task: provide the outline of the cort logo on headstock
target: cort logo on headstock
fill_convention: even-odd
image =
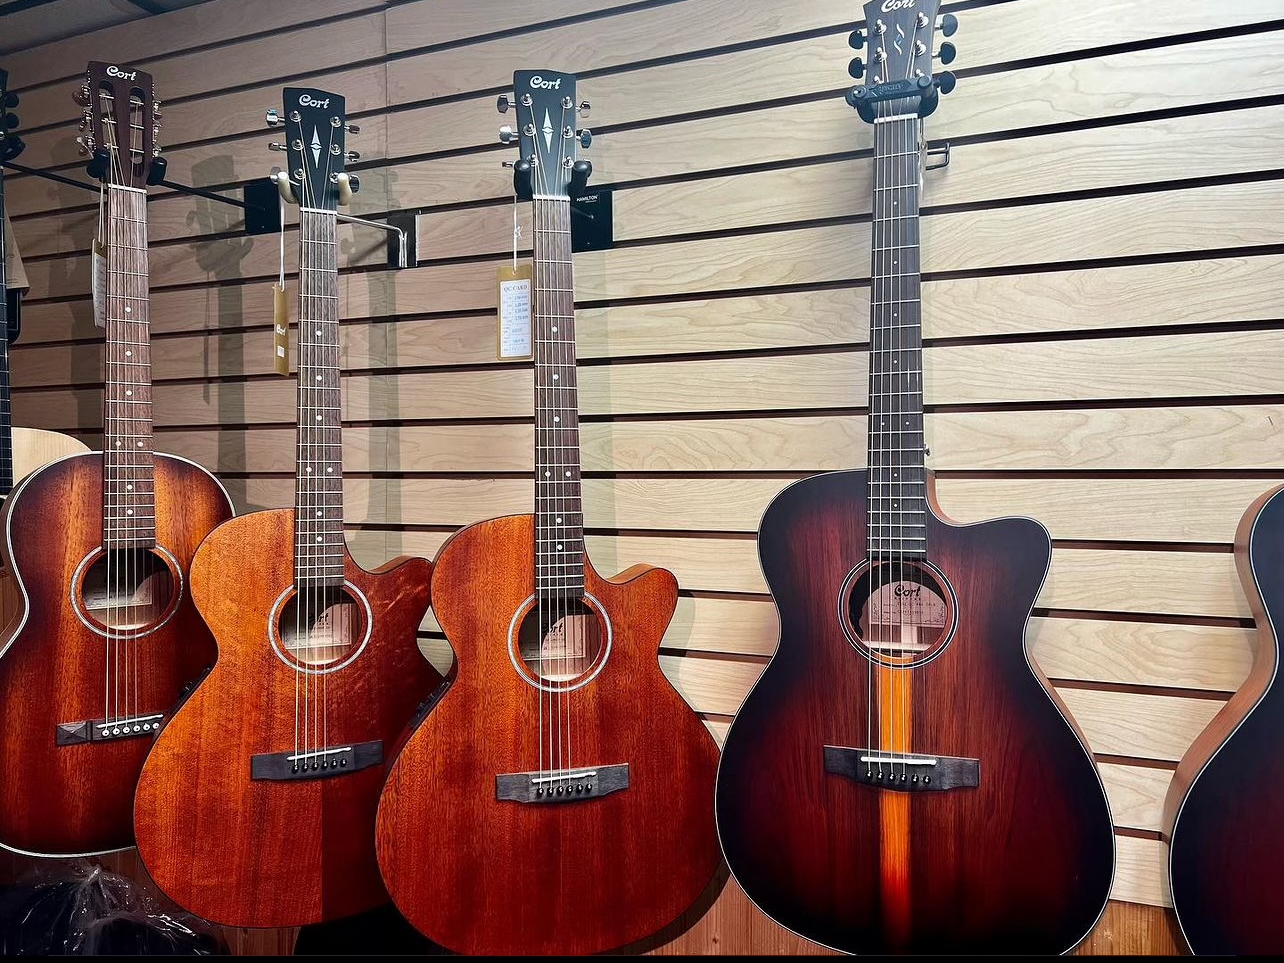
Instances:
[[[554,80],[546,80],[539,75],[531,77],[530,83],[531,89],[560,89],[561,77]]]
[[[320,99],[314,98],[307,94],[302,94],[299,99],[299,105],[305,107],[316,107],[325,109],[329,108],[330,98]]]
[[[137,78],[137,71],[126,71],[114,65],[111,65],[106,68],[106,75],[132,81]]]
[[[881,10],[886,13],[912,8],[916,4],[917,0],[884,0]]]

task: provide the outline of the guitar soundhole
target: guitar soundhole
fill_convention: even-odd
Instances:
[[[277,621],[277,635],[287,659],[309,668],[327,667],[344,662],[358,650],[365,640],[367,628],[364,608],[345,587],[310,587],[295,593],[281,606]]]
[[[524,666],[532,679],[547,687],[556,688],[570,688],[584,680],[600,662],[606,647],[606,629],[598,612],[583,600],[578,598],[554,600],[532,605],[521,619],[517,634],[517,649]]]
[[[905,667],[921,664],[936,656],[952,637],[956,619],[954,595],[936,568],[912,561],[868,562],[849,576],[845,589],[846,633],[859,650],[873,661],[888,666]]]
[[[100,633],[113,635],[137,635],[154,629],[168,619],[178,603],[180,580],[169,560],[152,549],[136,548],[132,549],[102,549],[82,563],[76,601],[79,614]]]

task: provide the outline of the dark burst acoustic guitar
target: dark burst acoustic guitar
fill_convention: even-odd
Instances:
[[[162,731],[138,781],[136,824],[139,853],[151,877],[175,902],[207,919],[235,926],[286,927],[335,919],[387,903],[374,854],[374,819],[388,757],[419,704],[441,679],[417,649],[416,634],[429,604],[429,562],[401,557],[370,573],[360,568],[348,553],[343,524],[337,205],[347,203],[356,185],[345,169],[347,124],[343,97],[321,90],[293,87],[283,90],[286,170],[275,175],[277,186],[300,210],[296,489],[295,508],[248,513],[221,526],[206,538],[192,563],[192,595],[218,643],[218,662]]]
[[[923,161],[922,121],[953,86],[952,75],[932,73],[936,1],[872,0],[853,43],[869,45],[865,83],[850,90],[848,100],[874,128],[868,470],[827,473],[795,483],[772,501],[761,522],[758,553],[782,622],[779,648],[730,726],[719,768],[716,807],[720,839],[730,870],[753,902],[779,923],[819,943],[853,953],[1054,953],[1070,949],[1091,930],[1104,908],[1112,884],[1114,847],[1110,810],[1090,752],[1045,678],[1029,660],[1025,643],[1026,623],[1051,561],[1049,535],[1036,521],[1015,517],[959,526],[941,515],[925,465],[918,212]]]
[[[453,535],[439,552],[433,579],[434,611],[457,656],[456,669],[446,692],[418,725],[392,764],[378,814],[378,855],[385,882],[400,912],[429,938],[455,951],[472,954],[582,954],[621,948],[663,930],[707,891],[718,864],[712,800],[717,751],[708,731],[660,672],[657,647],[674,611],[678,589],[672,573],[639,565],[608,579],[596,573],[585,553],[577,415],[570,195],[583,188],[589,164],[575,160],[575,76],[552,71],[518,71],[514,79],[517,131],[501,130],[501,139],[519,141],[521,156],[514,167],[517,191],[534,202],[535,513],[480,521]]]
[[[1280,626],[1284,624],[1284,486],[1262,495],[1242,517],[1235,543],[1237,567],[1258,628],[1250,676],[1187,751],[1175,773],[1165,803],[1164,830],[1170,846],[1169,873],[1173,907],[1192,952],[1201,955],[1278,955],[1284,952],[1284,684],[1279,677]]]
[[[18,586],[20,612],[0,659],[0,841],[8,849],[39,855],[92,854],[123,849],[133,844],[133,786],[153,739],[183,691],[214,659],[213,641],[191,602],[188,566],[200,540],[233,512],[226,492],[208,471],[186,460],[153,450],[145,188],[164,171],[153,140],[159,128],[151,76],[140,70],[93,61],[78,98],[84,104],[84,149],[92,155],[89,172],[105,182],[105,254],[102,314],[105,326],[104,451],[65,456],[26,477],[4,503],[2,555]]]

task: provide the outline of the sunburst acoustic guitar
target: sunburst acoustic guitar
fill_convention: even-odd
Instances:
[[[730,726],[720,764],[716,800],[719,835],[730,870],[751,899],[776,921],[817,942],[852,953],[1053,953],[1069,950],[1090,931],[1104,908],[1113,876],[1114,838],[1108,805],[1089,750],[1046,680],[1029,661],[1025,643],[1027,621],[1050,564],[1048,532],[1034,520],[1013,517],[960,526],[942,516],[925,466],[919,228],[923,122],[954,78],[933,73],[935,0],[873,0],[865,5],[868,82],[849,91],[849,101],[873,127],[868,446],[868,469],[816,475],[785,488],[764,513],[758,536],[759,558],[779,612],[782,633],[777,651]]]

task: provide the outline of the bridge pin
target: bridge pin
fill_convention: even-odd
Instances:
[[[924,782],[925,784],[930,783],[930,776],[924,776]]]
[[[312,770],[315,771],[318,769],[318,764],[317,762],[313,762],[312,766]]]
[[[913,776],[911,781],[914,783],[917,783],[919,778],[916,774],[915,776]]]
[[[340,758],[339,765],[342,767],[346,767],[346,762],[347,762],[346,758],[342,758],[341,760]]]
[[[557,793],[559,796],[564,794],[565,790],[565,788],[561,786],[557,787]]]
[[[900,780],[902,783],[906,781],[906,775],[903,773],[900,778]]]
[[[113,735],[119,735],[121,730],[118,728],[114,728],[112,731]]]
[[[297,764],[295,764],[292,768],[291,770],[292,774],[297,774],[299,770]]]
[[[154,722],[151,727],[154,730],[159,730],[160,726],[160,722]]]
[[[136,724],[133,728],[134,733],[135,732],[140,732],[141,730],[141,726]]]
[[[593,785],[591,783],[587,785],[586,784],[585,791],[591,793],[593,789]]]

